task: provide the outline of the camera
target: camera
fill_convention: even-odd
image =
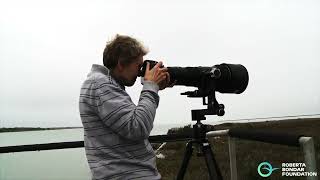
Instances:
[[[247,69],[243,65],[239,64],[229,64],[224,63],[208,67],[201,66],[195,67],[167,67],[170,75],[170,79],[171,83],[175,81],[175,85],[195,87],[204,92],[217,91],[221,93],[230,93],[239,94],[245,91],[247,87],[249,80],[249,75]],[[147,63],[148,61],[150,65],[150,69],[154,67],[158,62],[151,60],[145,60],[139,72],[138,76],[144,77],[145,72]]]

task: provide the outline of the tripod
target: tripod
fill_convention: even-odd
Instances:
[[[187,143],[185,152],[181,167],[180,168],[178,173],[177,180],[183,180],[188,164],[192,155],[193,150],[193,146],[197,146],[199,148],[199,152],[204,156],[210,179],[211,180],[222,180],[222,176],[217,163],[215,159],[209,142],[206,137],[206,133],[208,130],[207,125],[201,123],[201,121],[206,119],[205,115],[216,115],[220,116],[224,115],[224,108],[223,104],[219,104],[215,98],[214,92],[208,95],[208,103],[205,102],[205,97],[201,91],[195,91],[191,92],[186,92],[181,95],[188,95],[188,97],[203,97],[203,104],[209,107],[206,109],[191,110],[192,114],[192,120],[197,122],[193,127],[193,133],[192,140]]]

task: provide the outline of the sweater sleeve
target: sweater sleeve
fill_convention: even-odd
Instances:
[[[112,83],[100,85],[100,87],[97,87],[97,96],[99,97],[99,101],[97,101],[97,108],[99,116],[105,125],[109,127],[112,131],[127,139],[136,140],[146,139],[148,138],[153,127],[153,123],[158,105],[159,101],[158,91],[159,89],[158,85],[152,82],[146,82],[143,86],[139,100],[138,105],[135,105],[132,101],[129,95],[122,89],[117,85]]]

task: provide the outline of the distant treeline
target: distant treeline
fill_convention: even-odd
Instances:
[[[83,128],[81,127],[61,127],[49,128],[33,127],[16,127],[12,128],[0,128],[0,133],[7,132],[14,132],[29,131],[33,131],[48,130],[54,130],[69,129],[74,129]]]

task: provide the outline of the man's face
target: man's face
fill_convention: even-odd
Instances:
[[[132,63],[125,66],[124,65],[121,74],[122,80],[125,86],[130,86],[134,85],[135,82],[137,78],[138,74],[139,71],[143,63],[143,56],[140,56],[134,60]]]

